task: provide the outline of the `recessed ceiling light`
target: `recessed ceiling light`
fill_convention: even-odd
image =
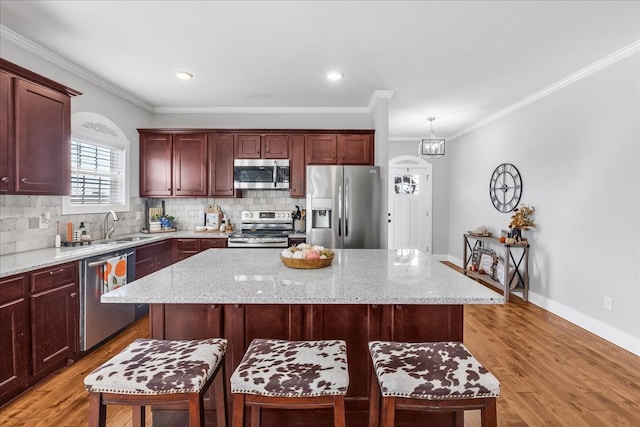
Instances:
[[[180,79],[187,80],[189,80],[193,78],[193,74],[190,73],[186,71],[177,71],[176,73],[176,77]]]
[[[338,71],[331,71],[326,74],[328,80],[336,81],[339,80],[343,78],[343,73],[342,73]]]

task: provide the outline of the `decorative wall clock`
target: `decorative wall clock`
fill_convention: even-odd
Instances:
[[[491,177],[489,185],[489,192],[492,203],[498,211],[506,213],[514,210],[517,206],[520,200],[522,192],[522,179],[517,168],[513,165],[509,163],[503,163],[495,169]]]

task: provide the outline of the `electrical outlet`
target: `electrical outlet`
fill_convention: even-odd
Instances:
[[[46,218],[45,214],[38,216],[39,220],[39,229],[47,229],[49,226],[49,222],[50,220]]]
[[[613,309],[613,298],[608,296],[605,296],[604,299],[604,309],[607,310],[612,311]]]

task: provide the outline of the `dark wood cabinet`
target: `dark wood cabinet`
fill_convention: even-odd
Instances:
[[[164,240],[159,242],[150,243],[136,248],[136,279],[143,277],[156,271],[172,264],[173,263],[172,246],[172,240]]]
[[[238,197],[242,194],[234,189],[233,169],[234,151],[234,142],[235,138],[234,134],[226,133],[215,133],[209,135],[209,196],[222,197]]]
[[[0,161],[0,194],[9,193],[11,189],[10,184],[15,182],[13,167],[13,163],[10,159],[14,159],[13,144],[9,144],[9,121],[10,117],[9,113],[10,105],[10,84],[11,80],[9,74],[0,70]]]
[[[140,197],[199,196],[207,196],[207,134],[187,134],[151,133],[141,132],[140,137]]]
[[[228,248],[228,238],[202,238],[199,243],[200,247],[200,251],[202,251],[213,248]]]
[[[374,161],[373,133],[350,133],[348,134],[314,134],[306,135],[305,140],[305,152],[306,164],[313,165],[373,165]]]
[[[291,136],[290,153],[290,196],[293,198],[304,198],[306,194],[306,173],[305,150],[305,144],[304,135],[298,134]]]
[[[139,191],[141,197],[164,197],[173,195],[173,155],[172,136],[169,134],[145,134],[140,135],[140,161],[139,174],[140,186]]]
[[[0,58],[0,150],[0,193],[35,195],[69,195],[71,189],[70,174],[71,138],[70,115],[71,96],[80,93]]]
[[[175,196],[207,196],[207,190],[208,157],[207,138],[207,134],[178,134],[173,136],[174,142],[173,153],[174,183],[173,187]]]
[[[174,258],[177,262],[187,258],[196,254],[200,251],[199,239],[173,239],[174,250]]]
[[[7,400],[18,394],[26,385],[29,375],[29,341],[30,333],[29,329],[28,282],[28,275],[22,275],[0,279],[0,405]]]
[[[300,243],[304,243],[306,242],[306,238],[289,238],[288,241],[288,245],[289,247],[300,244]]]
[[[234,158],[243,159],[287,159],[289,156],[289,135],[283,134],[248,134],[238,133],[236,136],[234,151]]]

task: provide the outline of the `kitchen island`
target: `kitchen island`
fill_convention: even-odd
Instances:
[[[499,304],[505,302],[502,296],[436,261],[426,254],[416,250],[358,249],[337,250],[331,267],[314,270],[289,269],[279,259],[280,249],[210,249],[103,295],[101,300],[105,303],[150,303],[151,337],[161,339],[191,339],[220,336],[230,340],[225,363],[227,378],[239,363],[249,343],[257,337],[295,340],[310,339],[343,339],[347,342],[350,382],[347,398],[347,425],[366,425],[370,372],[367,343],[372,340],[421,341],[463,341],[463,308],[465,304]],[[326,425],[328,412],[264,411],[264,425]],[[165,408],[154,408],[154,426],[175,423],[176,413]],[[424,424],[425,417],[435,418],[433,414],[415,415],[406,420]],[[212,402],[206,402],[207,410],[213,410]]]

